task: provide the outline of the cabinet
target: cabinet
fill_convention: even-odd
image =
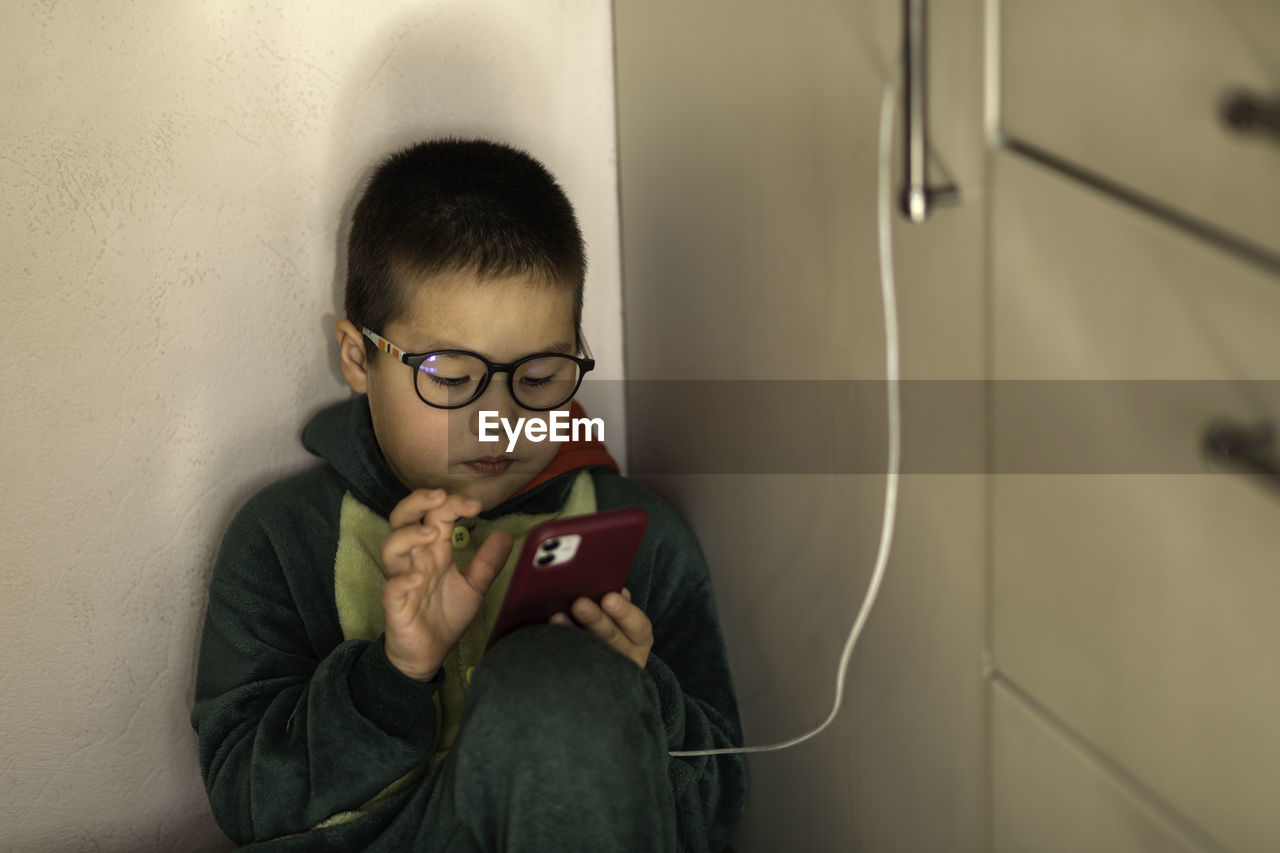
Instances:
[[[1277,4],[1203,0],[1060,3],[1003,0],[1001,11],[999,90],[1004,147],[991,157],[992,572],[991,577],[992,836],[995,850],[1274,850],[1280,843],[1280,737],[1274,724],[1280,704],[1280,628],[1273,614],[1280,590],[1280,492],[1206,462],[1201,443],[1210,426],[1223,417],[1247,425],[1280,418],[1280,280],[1270,256],[1280,244],[1280,145],[1226,136],[1217,123],[1212,96],[1237,83],[1280,91],[1274,60],[1280,32]]]
[[[1221,117],[1223,105],[1240,92],[1272,101],[1280,97],[1280,2],[1260,0],[1000,0],[999,9],[1001,71],[999,86],[1001,126],[1006,138],[1129,195],[1127,200],[1175,217],[1191,227],[1231,242],[1233,251],[1256,251],[1280,267],[1280,136],[1234,131]]]
[[[1231,850],[1269,850],[1280,837],[1280,815],[1270,805],[1280,786],[1280,739],[1275,730],[1275,710],[1280,707],[1280,623],[1272,617],[1280,592],[1280,505],[1273,492],[1236,474],[1214,472],[1201,455],[1201,437],[1216,419],[1280,421],[1280,374],[1280,281],[1087,188],[1014,155],[1001,155],[995,166],[994,350],[993,431],[993,654],[997,675],[1044,707],[1069,731],[1131,773],[1164,806]],[[995,804],[998,822],[1034,793],[997,775]]]

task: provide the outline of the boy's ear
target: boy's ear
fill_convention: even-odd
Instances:
[[[368,361],[366,357],[363,334],[348,320],[344,318],[337,321],[335,326],[341,362],[342,373],[352,390],[360,394],[368,393]]]

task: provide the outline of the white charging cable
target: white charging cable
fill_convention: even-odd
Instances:
[[[879,138],[878,239],[886,349],[886,379],[888,410],[888,467],[880,543],[875,567],[865,596],[841,655],[837,674],[834,706],[826,720],[814,730],[785,742],[761,746],[691,751],[670,751],[668,755],[681,757],[776,751],[797,745],[822,732],[836,719],[842,703],[847,669],[854,648],[876,599],[885,571],[895,528],[900,455],[900,414],[897,316],[891,234],[890,153],[900,63],[893,63],[881,105]]]

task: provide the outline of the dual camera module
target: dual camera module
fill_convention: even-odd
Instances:
[[[572,559],[576,553],[581,541],[581,536],[576,534],[568,534],[547,539],[538,546],[537,555],[533,561],[535,566],[543,568],[565,563]]]

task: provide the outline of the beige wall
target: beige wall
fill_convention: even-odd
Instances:
[[[621,376],[610,13],[604,0],[427,0],[371,4],[262,2],[9,3],[0,53],[0,279],[3,283],[0,538],[0,847],[17,850],[203,850],[228,846],[211,822],[197,770],[194,735],[187,722],[205,587],[218,540],[234,509],[256,488],[307,461],[295,437],[310,413],[344,394],[329,337],[340,290],[340,224],[371,161],[393,147],[436,132],[491,135],[530,148],[558,175],[578,208],[592,256],[586,326],[605,375]],[[616,403],[603,399],[595,411],[612,414]]]
[[[699,380],[703,390],[681,408],[642,406],[633,395],[628,410],[633,471],[684,510],[707,552],[748,745],[772,744],[812,731],[832,710],[838,660],[875,565],[884,500],[884,338],[877,244],[877,136],[884,83],[898,55],[901,7],[899,0],[844,2],[620,0],[615,4],[624,286],[629,379]],[[788,750],[748,755],[751,804],[732,846],[741,853],[868,851],[872,853],[969,853],[983,849],[984,430],[981,408],[954,409],[940,382],[904,391],[904,467],[894,542],[882,591],[851,660],[840,714],[824,733]],[[984,375],[982,59],[982,0],[932,3],[932,90],[934,181],[942,180],[939,160],[966,197],[917,227],[894,217],[902,378],[910,380],[979,379]],[[696,442],[700,430],[716,432],[713,452],[741,467],[646,469],[646,461],[685,460],[671,436],[684,430]],[[822,455],[829,466],[788,464]]]

